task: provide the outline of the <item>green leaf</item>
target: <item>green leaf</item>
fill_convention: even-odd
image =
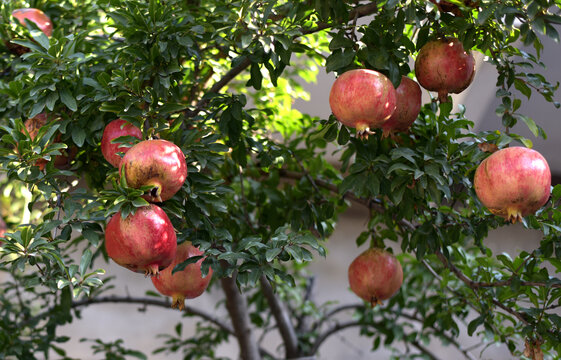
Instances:
[[[83,147],[86,136],[86,133],[84,129],[80,127],[73,127],[71,135],[73,142],[79,147]]]
[[[90,249],[86,249],[83,254],[80,263],[80,274],[83,278],[84,276],[84,275],[91,262],[92,256],[93,255]]]
[[[330,55],[327,59],[326,64],[326,71],[327,73],[338,70],[345,67],[349,66],[353,61],[355,55],[354,51],[347,50],[343,51],[337,50]]]
[[[282,249],[280,248],[271,248],[273,249],[268,249],[265,254],[265,257],[267,262],[271,262],[274,259],[281,253]]]
[[[520,114],[516,114],[515,117],[520,120],[521,120],[527,125],[529,129],[535,137],[538,137],[540,133],[539,128],[533,119],[527,116]]]
[[[70,91],[66,86],[65,88],[61,89],[59,89],[59,96],[63,104],[65,104],[69,109],[73,111],[77,111],[78,109],[77,105],[76,100]]]

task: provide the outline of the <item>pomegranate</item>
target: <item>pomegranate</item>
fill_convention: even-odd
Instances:
[[[185,160],[185,156],[178,146],[166,140],[145,140],[131,147],[124,156],[120,164],[120,172],[121,176],[125,176],[128,186],[135,188],[139,188],[142,186],[152,186],[152,190],[143,197],[148,201],[153,202],[161,202],[171,198],[182,186],[186,179],[187,175],[187,168]]]
[[[348,277],[350,286],[352,291],[361,298],[374,306],[391,297],[399,290],[403,281],[403,272],[400,262],[390,253],[382,249],[376,248],[370,248],[353,260],[348,269]]]
[[[66,169],[70,167],[70,163],[75,157],[78,151],[78,149],[74,146],[67,149],[60,149],[61,155],[57,155],[53,157],[54,166],[59,169]],[[41,113],[32,118],[28,119],[23,123],[32,140],[36,138],[40,128],[46,124],[48,120],[48,117],[46,113]],[[39,167],[40,170],[44,170],[48,161],[45,159],[38,159],[34,164]],[[55,137],[54,142],[61,142],[61,135],[60,133]]]
[[[419,51],[415,64],[415,74],[421,86],[430,91],[438,91],[439,102],[448,102],[448,93],[459,93],[466,89],[472,81],[475,73],[475,60],[471,53],[464,50],[463,45],[457,38],[443,38],[426,43]]]
[[[474,180],[474,186],[477,196],[481,202],[492,213],[514,223],[522,220],[523,217],[534,213],[548,201],[551,190],[551,176],[550,169],[546,160],[539,152],[523,147],[509,147],[497,151],[481,162],[475,173]]]
[[[459,6],[448,1],[440,0],[428,0],[432,3],[434,3],[441,12],[448,12],[452,13],[456,16],[463,16]],[[473,7],[475,6],[475,2],[471,0],[463,0],[462,2],[465,6],[469,7]]]
[[[52,35],[53,30],[53,26],[50,18],[42,11],[38,9],[32,8],[20,8],[22,9],[17,9],[12,12],[12,16],[18,20],[22,25],[25,25],[25,19],[34,22],[45,35],[49,37]]]
[[[4,235],[8,230],[8,228],[6,224],[0,215],[0,246],[3,242],[1,241],[4,237]]]
[[[381,125],[385,137],[395,132],[400,131],[406,131],[417,118],[419,114],[422,100],[421,99],[422,95],[420,86],[414,81],[405,76],[402,76],[401,83],[396,90],[397,100],[396,108],[390,119]]]
[[[115,167],[119,167],[121,156],[117,153],[126,153],[130,148],[126,146],[121,146],[123,143],[110,143],[114,139],[123,136],[133,136],[139,139],[142,139],[142,133],[139,128],[122,119],[117,119],[110,122],[104,129],[101,141],[101,150],[104,157],[109,163]]]
[[[158,275],[160,271],[171,264],[176,255],[177,243],[175,231],[167,215],[160,207],[152,204],[144,207],[138,208],[135,213],[123,219],[118,211],[107,224],[105,235],[105,245],[108,255],[118,264],[136,272],[142,272],[148,276]]]
[[[172,274],[173,269],[177,264],[181,263],[191,257],[203,255],[203,252],[193,245],[188,241],[178,245],[176,256],[172,264],[163,270],[158,277],[153,277],[152,281],[155,287],[161,294],[172,297],[172,308],[184,309],[184,300],[198,297],[205,291],[208,286],[212,276],[212,269],[210,269],[207,275],[203,277],[201,271],[202,258],[195,263],[189,264],[181,271]]]
[[[396,108],[396,92],[391,81],[384,75],[374,70],[362,69],[356,69],[345,72],[336,79],[330,91],[329,102],[334,116],[345,126],[356,128],[358,137],[367,136],[372,128],[380,128],[384,122],[388,120]]]
[[[19,23],[25,26],[25,19],[34,22],[43,32],[46,36],[51,37],[53,29],[52,23],[49,17],[39,9],[31,8],[20,8],[22,9],[17,9],[12,12],[12,16],[17,19]],[[24,46],[15,44],[7,40],[4,42],[7,48],[13,53],[19,56],[26,53],[30,51],[30,49]]]

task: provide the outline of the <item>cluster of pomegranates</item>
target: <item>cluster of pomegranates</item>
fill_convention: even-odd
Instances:
[[[121,119],[117,119],[109,123],[104,130],[101,143],[102,154],[108,162],[119,169],[119,173],[126,181],[128,187],[139,188],[149,185],[150,189],[143,197],[151,204],[138,208],[133,214],[123,218],[119,212],[112,216],[107,225],[105,235],[105,245],[107,253],[116,263],[133,271],[151,276],[153,284],[160,293],[173,297],[172,307],[184,308],[184,299],[200,296],[209,284],[212,274],[212,268],[204,278],[201,272],[202,259],[196,263],[187,265],[183,270],[172,274],[173,267],[190,257],[204,255],[200,250],[187,241],[178,246],[174,227],[164,210],[154,203],[160,203],[173,197],[183,185],[187,177],[187,168],[184,154],[179,147],[170,141],[159,139],[141,141],[132,146],[112,141],[123,136],[131,136],[142,140],[142,133],[139,128]],[[124,154],[121,159],[120,153]]]
[[[366,135],[374,128],[381,128],[386,136],[394,132],[407,130],[418,116],[421,106],[421,90],[418,84],[403,75],[399,86],[396,90],[391,81],[384,75],[376,71],[367,69],[356,69],[345,72],[337,78],[331,89],[329,101],[333,113],[338,120],[345,125],[356,129],[359,137]],[[465,51],[461,42],[454,38],[442,38],[427,43],[420,50],[415,63],[415,73],[418,81],[425,89],[438,92],[438,97],[441,102],[447,102],[449,93],[458,93],[467,88],[472,81],[475,71],[475,62],[471,53]]]
[[[421,89],[416,82],[404,76],[397,90],[385,75],[373,70],[355,69],[341,74],[335,81],[331,89],[329,100],[333,115],[344,125],[355,128],[359,137],[365,136],[375,128],[382,129],[384,137],[397,131],[406,131],[419,115],[421,104]],[[537,151],[521,147],[512,147],[497,151],[483,161],[476,170],[474,180],[475,192],[480,201],[492,213],[512,222],[521,221],[523,217],[534,213],[549,200],[551,188],[551,174],[546,160]],[[421,86],[427,90],[437,92],[439,102],[448,102],[448,93],[460,93],[471,84],[475,71],[475,62],[471,53],[465,50],[461,42],[455,38],[441,38],[427,43],[421,48],[415,62],[415,75]],[[351,290],[373,306],[390,297],[399,290],[403,279],[402,267],[393,255],[381,249],[369,249],[357,257],[350,265],[348,274]],[[448,2],[437,2],[438,6],[446,6]]]

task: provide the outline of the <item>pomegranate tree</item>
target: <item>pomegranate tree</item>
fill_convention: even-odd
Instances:
[[[356,128],[358,137],[369,134],[371,128],[380,128],[384,122],[388,120],[396,108],[396,91],[391,81],[384,75],[374,70],[362,69],[356,69],[345,72],[336,79],[330,91],[329,102],[334,116],[343,124],[349,127]]]
[[[422,100],[422,93],[420,87],[416,82],[405,76],[402,76],[401,82],[396,91],[396,109],[388,120],[382,124],[381,129],[382,127],[385,137],[395,132],[408,130],[411,125],[417,118],[420,111]]]
[[[457,38],[441,38],[427,43],[421,48],[415,62],[415,74],[421,86],[430,91],[437,91],[440,102],[448,102],[448,93],[459,93],[466,89],[472,82],[475,72],[475,61],[470,51],[465,51],[462,43]]]
[[[403,273],[401,265],[394,255],[382,249],[376,248],[369,248],[352,261],[348,270],[348,277],[351,290],[362,299],[374,306],[391,297],[399,290],[403,281]]]
[[[117,153],[125,153],[129,150],[130,146],[123,146],[122,143],[112,143],[113,139],[123,136],[133,136],[139,139],[142,139],[142,133],[139,128],[124,120],[120,119],[117,119],[110,122],[105,128],[102,136],[101,145],[101,150],[104,157],[109,163],[115,167],[119,167],[121,156]]]
[[[171,264],[176,255],[177,241],[174,228],[165,212],[158,206],[151,204],[147,206],[138,208],[135,213],[123,219],[119,212],[114,215],[107,224],[105,235],[105,245],[108,256],[113,259],[116,263],[133,271],[143,273],[148,276],[157,275],[163,269]]]
[[[539,152],[523,147],[509,147],[497,151],[481,162],[475,173],[474,182],[474,187],[477,195],[482,204],[492,213],[514,223],[520,221],[526,216],[534,213],[548,201],[551,190],[551,176],[550,169],[546,160]]]
[[[172,307],[184,310],[184,300],[198,297],[206,290],[212,277],[212,268],[208,273],[205,277],[202,276],[201,265],[204,259],[202,258],[195,263],[189,264],[181,271],[172,274],[173,268],[177,265],[194,256],[200,256],[204,254],[190,242],[186,241],[178,246],[176,256],[170,266],[161,271],[158,277],[153,277],[152,281],[155,287],[161,294],[172,297]]]
[[[128,186],[135,188],[139,188],[143,186],[152,186],[152,190],[143,197],[148,201],[153,202],[161,202],[171,198],[183,185],[187,176],[187,168],[184,154],[178,146],[173,143],[166,140],[146,140],[136,144],[127,151],[120,163],[120,174],[125,177]]]

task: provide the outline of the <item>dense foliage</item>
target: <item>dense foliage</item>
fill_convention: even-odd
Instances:
[[[448,1],[451,12],[429,1],[259,0],[2,0],[0,22],[0,215],[7,225],[0,256],[0,357],[30,359],[54,356],[69,358],[56,328],[70,322],[80,307],[110,301],[170,305],[163,298],[104,297],[107,257],[103,244],[106,219],[119,210],[125,215],[146,204],[141,190],[129,188],[101,155],[100,142],[105,125],[119,117],[141,128],[144,139],[159,137],[176,143],[186,155],[189,177],[179,193],[161,205],[174,225],[179,242],[190,240],[207,254],[202,271],[214,270],[213,290],[223,289],[231,322],[223,322],[187,305],[187,315],[199,317],[196,338],[181,339],[182,325],[172,326],[156,352],[177,352],[186,359],[214,358],[217,344],[236,339],[243,359],[294,358],[317,354],[323,342],[334,333],[354,325],[372,340],[373,351],[382,346],[393,349],[397,358],[436,358],[426,347],[433,338],[458,348],[460,357],[475,357],[455,340],[462,324],[485,344],[503,342],[514,356],[559,358],[561,350],[561,278],[561,212],[556,207],[561,196],[561,186],[554,186],[551,199],[539,212],[523,219],[523,226],[543,233],[539,247],[530,252],[495,254],[484,244],[489,230],[510,224],[491,214],[478,202],[472,184],[475,168],[489,153],[484,150],[516,144],[531,147],[532,141],[509,131],[518,122],[524,122],[536,137],[546,137],[541,127],[519,110],[523,102],[540,95],[553,104],[555,85],[539,74],[543,35],[559,42],[560,0]],[[497,69],[497,131],[476,133],[461,104],[427,102],[410,131],[384,138],[380,132],[361,140],[334,118],[316,119],[291,108],[294,98],[308,98],[300,83],[314,80],[318,70],[339,74],[352,68],[371,68],[386,74],[396,87],[404,74],[414,78],[411,62],[425,42],[440,36],[454,36]],[[371,218],[355,244],[400,248],[405,281],[398,294],[374,309],[365,304],[315,304],[309,296],[309,280],[301,270],[317,256],[325,256],[325,246],[341,212],[351,204],[368,207]],[[39,7],[53,20],[54,32],[49,39],[31,21],[21,27],[10,15],[14,8]],[[92,352],[116,359],[147,357],[116,340],[110,344],[92,339]],[[263,349],[258,341],[256,330],[274,327],[280,331],[284,346],[280,349]],[[49,121],[32,140],[23,122],[45,112]],[[56,168],[53,157],[74,151],[77,156]],[[348,318],[332,327],[327,320],[346,311]],[[31,51],[15,55],[10,43],[27,47]],[[42,171],[37,164],[38,158],[49,161]],[[534,51],[520,51],[522,43]]]

